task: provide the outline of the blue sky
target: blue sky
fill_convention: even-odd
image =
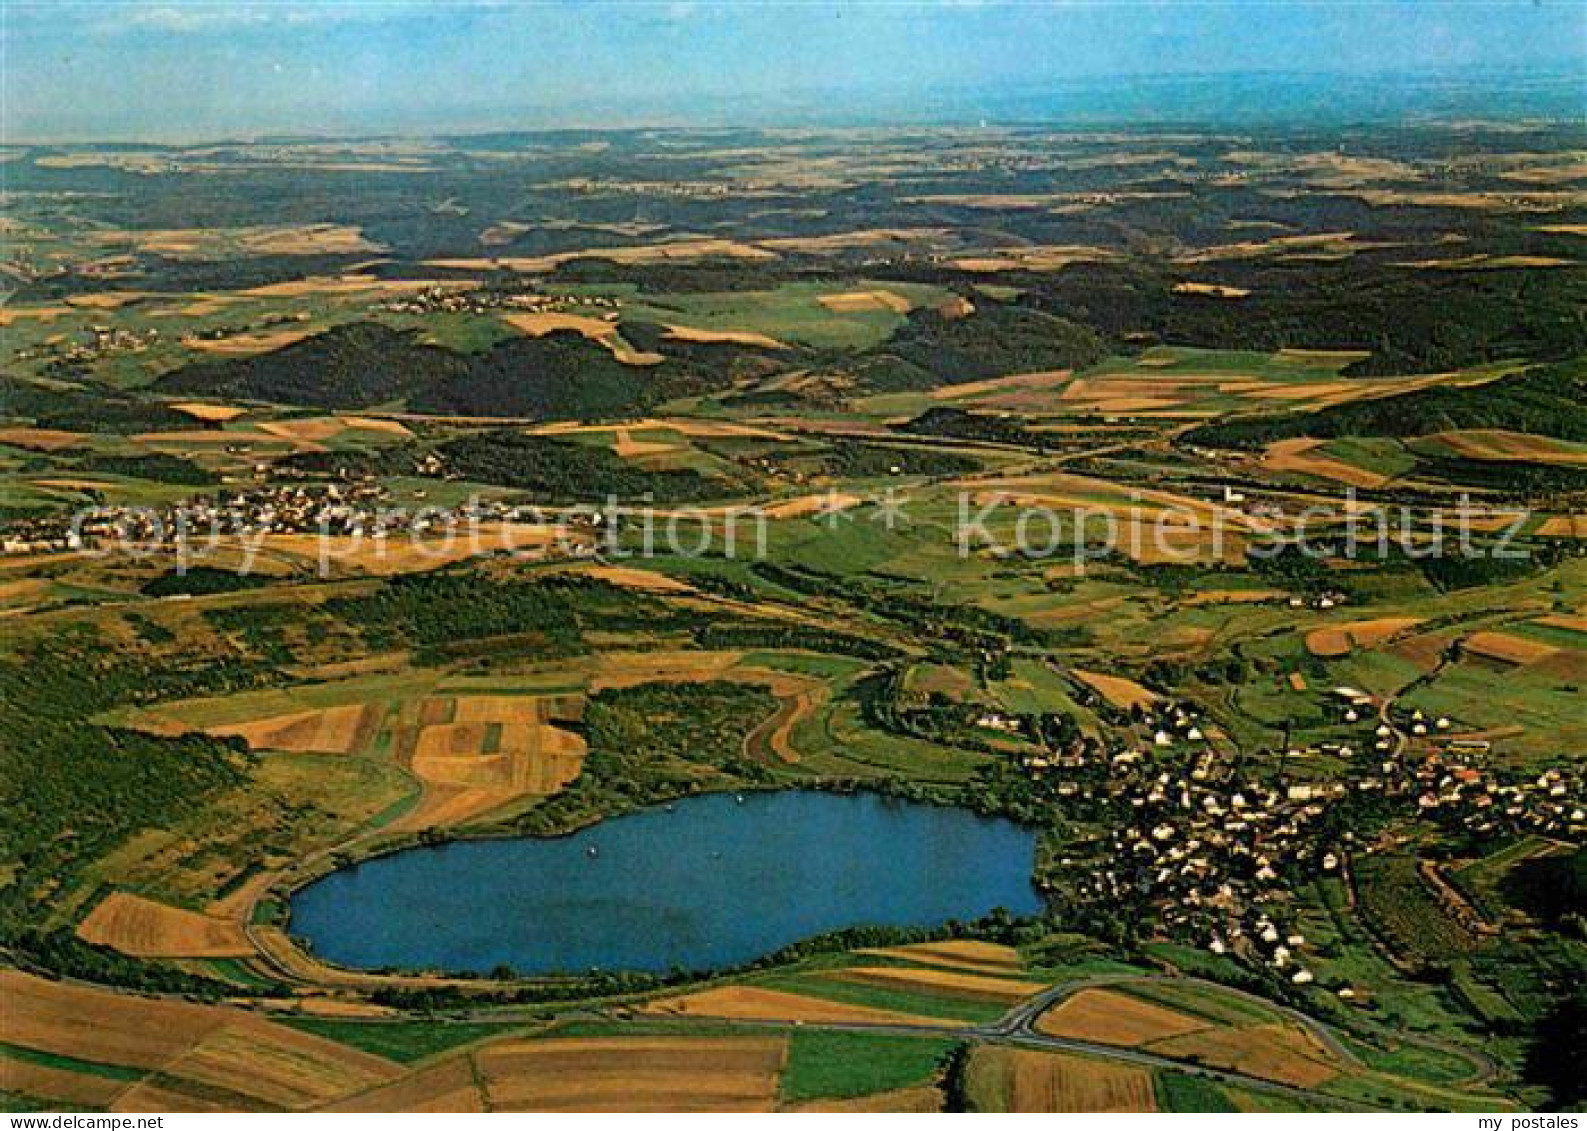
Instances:
[[[1581,66],[1587,63],[1587,5],[1577,0],[1223,0],[1113,0],[1109,3],[978,0],[799,0],[629,0],[497,0],[493,2],[126,0],[25,2],[0,0],[0,89],[6,138],[201,138],[261,131],[324,131],[791,120],[812,109],[908,118],[911,105],[934,105],[976,89],[1034,90],[1075,83],[1131,85],[1139,76],[1303,72],[1361,75]]]

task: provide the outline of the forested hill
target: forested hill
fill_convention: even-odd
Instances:
[[[506,341],[480,353],[467,354],[420,342],[414,333],[366,322],[350,324],[262,355],[189,365],[163,377],[157,386],[161,392],[246,399],[330,409],[364,408],[400,403],[416,411],[458,415],[584,419],[628,415],[644,411],[669,398],[721,385],[750,352],[731,346],[715,347],[709,358],[673,358],[653,367],[619,363],[606,348],[569,331]]]
[[[1454,430],[1497,429],[1587,443],[1587,361],[1579,360],[1543,367],[1478,385],[1437,387],[1380,399],[1353,402],[1319,411],[1230,420],[1203,426],[1186,435],[1190,442],[1212,447],[1252,448],[1290,437],[1413,437]]]
[[[422,389],[462,377],[469,367],[466,357],[441,347],[421,344],[414,333],[366,322],[345,325],[261,355],[197,363],[163,376],[158,386],[164,392],[229,397],[326,408],[364,407],[405,398]]]
[[[855,363],[855,371],[868,386],[885,389],[927,388],[999,377],[1015,373],[1086,367],[1099,361],[1108,353],[1103,337],[1088,327],[1044,312],[980,299],[969,316],[947,314],[931,308],[914,311],[886,342]]]

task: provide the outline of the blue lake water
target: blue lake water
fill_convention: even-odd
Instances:
[[[1030,828],[969,812],[862,795],[787,791],[698,797],[610,820],[563,838],[479,840],[405,850],[334,873],[300,890],[291,901],[291,932],[310,941],[316,954],[344,966],[487,971],[504,962],[521,973],[715,968],[741,963],[816,934],[861,925],[925,926],[978,917],[997,907],[1028,915],[1040,906],[1031,882],[1036,836]]]

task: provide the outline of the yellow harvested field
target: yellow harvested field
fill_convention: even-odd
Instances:
[[[567,331],[577,333],[588,339],[598,341],[619,332],[615,317],[605,318],[561,312],[529,312],[503,315],[503,320],[529,337],[541,337],[554,332]]]
[[[584,1038],[500,1042],[478,1050],[473,1057],[492,1111],[768,1111],[774,1108],[780,1072],[786,1060],[786,1041],[781,1037],[682,1037]]]
[[[30,479],[29,482],[35,486],[54,489],[69,490],[98,490],[111,486],[107,481],[100,479],[62,477],[42,477]]]
[[[1357,398],[1366,391],[1361,384],[1349,381],[1333,382],[1279,383],[1251,382],[1230,390],[1255,399],[1282,402],[1306,401],[1319,407]]]
[[[1044,983],[943,970],[896,967],[851,967],[832,971],[824,975],[837,980],[985,1001],[1008,1003],[1019,1001],[1046,988]]]
[[[224,312],[239,299],[220,295],[206,295],[181,307],[160,307],[149,312],[152,316],[165,318],[172,317],[200,318]]]
[[[819,296],[817,300],[823,307],[835,313],[855,313],[884,310],[899,314],[908,314],[914,307],[914,303],[905,297],[889,290],[875,290],[871,291],[849,292]]]
[[[1071,379],[1074,371],[1068,369],[1017,374],[1004,377],[947,385],[931,391],[928,395],[932,400],[953,400],[974,399],[987,405],[996,406],[999,394],[1024,393],[1059,387]]]
[[[1018,975],[1022,968],[1018,952],[1012,947],[976,940],[944,940],[940,941],[881,948],[862,949],[856,953],[908,960],[927,964],[959,968],[993,974]]]
[[[13,322],[27,319],[50,322],[59,317],[78,313],[73,307],[65,305],[45,307],[0,307],[0,327],[10,326]]]
[[[665,338],[684,342],[706,344],[737,344],[752,347],[776,350],[788,349],[786,344],[774,338],[753,331],[713,330],[670,324],[666,328]]]
[[[481,757],[489,723],[481,721],[444,723],[423,727],[419,733],[413,756],[415,773],[426,780],[454,784],[487,784],[480,778],[496,776],[485,772],[495,767],[495,760]],[[432,770],[431,761],[438,763]]]
[[[507,789],[427,786],[421,803],[390,826],[393,831],[410,831],[423,829],[452,827],[464,825],[518,799],[519,794]]]
[[[783,1109],[792,1112],[825,1113],[912,1114],[936,1113],[943,1110],[945,1099],[943,1092],[933,1084],[882,1092],[846,1099],[829,1099],[794,1105]]]
[[[350,1096],[317,1109],[332,1112],[413,1112],[476,1113],[486,1111],[484,1096],[476,1080],[472,1062],[467,1056],[455,1056],[439,1063],[413,1071],[394,1081]]]
[[[953,1027],[961,1023],[952,1019],[929,1017],[833,1001],[755,986],[725,986],[695,993],[648,1002],[641,1009],[642,1013],[682,1017],[824,1023],[900,1024]]]
[[[634,350],[621,338],[618,325],[615,320],[558,312],[539,312],[505,315],[503,320],[528,336],[538,338],[554,332],[574,332],[608,350],[619,363],[639,366],[658,365],[666,359],[661,354]]]
[[[1074,669],[1072,674],[1083,683],[1099,693],[1110,704],[1123,710],[1128,710],[1136,706],[1149,707],[1161,698],[1158,694],[1127,678]]]
[[[326,223],[269,227],[117,230],[91,233],[94,242],[106,245],[127,245],[146,252],[179,257],[223,252],[233,248],[244,255],[329,255],[384,251],[383,246],[367,241],[358,227]]]
[[[710,438],[715,437],[750,438],[785,442],[793,439],[788,434],[760,426],[725,420],[668,418],[649,422],[658,426],[669,427],[686,435]]]
[[[721,678],[742,659],[742,653],[722,651],[704,652],[658,652],[649,653],[607,653],[600,656],[590,678],[590,690],[631,687],[643,683],[663,681],[708,681]]]
[[[1500,175],[1504,179],[1527,184],[1556,184],[1587,180],[1587,162],[1576,161],[1563,161],[1557,164],[1548,163],[1530,164],[1508,170]]]
[[[111,486],[107,482],[100,480],[69,478],[37,478],[29,481],[36,486],[48,488],[70,490],[100,490]]]
[[[980,1046],[974,1050],[968,1071],[972,1090],[1003,1110],[1016,1113],[1152,1112],[1156,1110],[1152,1073],[1144,1068],[1069,1055],[994,1046]]]
[[[242,241],[247,248],[256,253],[281,255],[344,254],[385,250],[382,246],[366,239],[359,227],[330,224],[315,224],[264,230],[249,234]]]
[[[635,439],[631,430],[627,428],[616,428],[613,435],[613,453],[624,459],[639,459],[652,456],[672,455],[686,450],[686,445],[674,442],[641,440]]]
[[[236,406],[197,402],[172,403],[170,407],[205,422],[223,423],[246,414],[247,409]]]
[[[47,578],[24,578],[0,583],[0,604],[22,604],[44,596],[50,591],[52,584]]]
[[[806,517],[812,515],[829,514],[849,509],[865,502],[860,496],[838,492],[829,492],[824,494],[803,496],[765,504],[759,509],[769,519],[786,519]]]
[[[1348,632],[1341,628],[1328,627],[1313,630],[1306,635],[1305,644],[1309,653],[1320,658],[1337,658],[1349,655],[1353,648],[1353,642]]]
[[[393,296],[435,289],[459,291],[471,289],[479,285],[477,280],[418,279],[387,280],[365,275],[352,274],[332,277],[314,276],[251,288],[237,292],[238,295],[253,298],[290,298],[314,295],[340,295],[368,293],[372,295]]]
[[[1517,666],[1527,665],[1550,659],[1562,650],[1543,642],[1495,631],[1483,631],[1467,636],[1460,647],[1468,654]]]
[[[1207,527],[1219,518],[1227,525],[1253,529],[1268,529],[1268,525],[1240,512],[1192,496],[1157,490],[1126,489],[1106,480],[1065,473],[1051,473],[1019,477],[970,479],[957,481],[975,492],[977,504],[985,505],[997,500],[1006,505],[1046,507],[1061,511],[1083,512],[1094,521],[1100,534],[1103,515],[1112,515],[1121,525],[1162,523],[1164,531],[1188,531],[1190,517]],[[1120,531],[1120,542],[1127,540],[1128,530]]]
[[[0,429],[0,444],[47,452],[59,451],[77,446],[88,438],[82,433],[49,429],[19,428]]]
[[[1136,1047],[1157,1040],[1178,1036],[1208,1028],[1209,1022],[1111,990],[1086,989],[1068,998],[1039,1018],[1036,1027],[1043,1034],[1125,1047]]]
[[[553,700],[524,696],[478,695],[426,700],[420,705],[418,729],[405,728],[409,768],[424,786],[420,804],[397,821],[395,828],[410,829],[461,824],[523,797],[551,795],[578,777],[588,748],[580,735],[547,724],[544,720],[553,714]]]
[[[1104,262],[1114,258],[1115,253],[1107,249],[1083,245],[1033,245],[1022,247],[1004,247],[991,254],[960,257],[948,261],[950,265],[966,272],[992,274],[1011,271],[1059,271],[1074,264]]]
[[[363,416],[340,416],[340,421],[346,428],[364,431],[371,431],[406,438],[412,435],[411,430],[397,420]]]
[[[113,291],[109,292],[91,293],[67,296],[64,300],[67,305],[77,308],[105,310],[118,308],[152,296],[149,292],[127,291]]]
[[[165,904],[126,892],[114,892],[101,901],[77,928],[76,934],[86,942],[110,947],[129,956],[147,958],[190,958],[245,957],[255,953],[239,923]]]
[[[759,240],[759,247],[810,253],[824,253],[867,248],[889,243],[932,243],[949,234],[948,229],[937,227],[883,228],[861,229],[816,236],[779,237]]]
[[[1360,189],[1348,194],[1356,197],[1373,206],[1409,206],[1439,208],[1460,208],[1485,211],[1524,212],[1550,212],[1579,207],[1587,200],[1587,193],[1565,191],[1553,192],[1545,191],[1521,192],[1513,190],[1504,192],[1482,191],[1407,191],[1388,189]]]
[[[1383,617],[1314,629],[1306,635],[1305,644],[1310,654],[1320,657],[1338,657],[1348,655],[1354,648],[1371,649],[1422,623],[1419,618],[1399,617]]]
[[[1137,393],[1132,393],[1124,382],[1103,377],[1074,379],[1064,388],[1057,398],[1062,406],[1081,412],[1097,412],[1111,414],[1169,412],[1186,407],[1187,400],[1173,384],[1153,384]]]
[[[132,997],[82,985],[49,981],[14,970],[0,970],[0,1042],[33,1050],[126,1067],[157,1069],[227,1022],[232,1015],[222,1009],[169,1000]]]
[[[51,1109],[77,1110],[84,1108],[107,1109],[117,1096],[129,1086],[127,1081],[97,1074],[60,1069],[16,1058],[0,1053],[0,1091],[12,1095],[20,1095],[39,1100],[55,1101]]]
[[[1224,532],[1221,537],[1216,532],[1186,523],[1177,523],[1166,517],[1161,516],[1151,521],[1127,521],[1120,524],[1118,549],[1135,561],[1146,565],[1220,562],[1233,566],[1243,565],[1246,556],[1244,536],[1232,532]]]
[[[385,1059],[230,1008],[121,994],[92,987],[44,980],[13,970],[0,971],[0,1042],[23,1049],[156,1073],[141,1083],[115,1082],[122,1091],[109,1106],[118,1111],[152,1110],[265,1109],[306,1106],[395,1078],[401,1070]],[[62,1079],[55,1094],[66,1100],[65,1088],[84,1087]],[[35,1074],[32,1086],[43,1087],[46,1082]]]
[[[1291,347],[1279,348],[1275,356],[1279,360],[1307,364],[1330,364],[1342,368],[1354,363],[1362,361],[1371,356],[1370,351],[1343,349],[1310,349]]]
[[[1454,523],[1464,522],[1467,528],[1475,532],[1495,533],[1502,532],[1525,522],[1529,516],[1526,512],[1518,511],[1492,513],[1488,512],[1474,512],[1463,518],[1458,514],[1450,520]]]
[[[235,1110],[259,1110],[236,1099],[225,1101],[210,1097],[203,1097],[177,1087],[165,1087],[146,1080],[119,1096],[112,1108],[116,1113],[220,1113]]]
[[[253,334],[240,334],[219,338],[204,338],[189,336],[182,338],[182,345],[198,352],[230,356],[255,354],[279,349],[306,339],[315,331],[308,329],[293,329]]]
[[[333,438],[346,430],[345,424],[337,417],[306,417],[264,422],[257,424],[259,430],[288,440],[315,443]]]
[[[581,571],[586,575],[616,586],[656,593],[693,593],[694,589],[683,581],[659,572],[632,567],[609,565],[589,566]]]
[[[1425,270],[1475,270],[1534,269],[1575,266],[1577,261],[1555,257],[1517,255],[1498,256],[1478,254],[1462,257],[1401,262],[1392,265],[1400,267]]]
[[[352,703],[319,710],[312,710],[206,728],[206,732],[217,737],[241,737],[254,749],[268,749],[304,753],[349,754],[362,748],[372,739],[380,724],[383,712],[372,704]]]
[[[1587,515],[1565,515],[1549,517],[1537,527],[1536,533],[1545,537],[1578,538],[1587,538]]]
[[[1463,430],[1435,434],[1429,437],[1461,456],[1478,460],[1542,462],[1569,465],[1587,465],[1587,447],[1569,444],[1550,437],[1496,430]]]
[[[451,721],[459,723],[539,724],[548,717],[547,701],[537,697],[509,695],[466,695],[455,698],[452,706]]]
[[[245,1016],[201,1040],[195,1047],[162,1067],[161,1080],[195,1083],[204,1095],[237,1094],[249,1107],[261,1109],[297,1109],[323,1104],[341,1096],[370,1088],[399,1076],[401,1070],[392,1062],[332,1041],[261,1020]],[[125,1099],[136,1105],[136,1088]]]
[[[1205,247],[1176,257],[1173,262],[1181,264],[1191,264],[1225,260],[1242,260],[1274,254],[1326,250],[1361,250],[1373,245],[1354,243],[1354,232],[1342,231],[1276,237],[1265,241],[1249,241]]]
[[[414,537],[404,535],[382,538],[376,536],[293,534],[272,534],[264,536],[261,549],[295,555],[317,564],[323,561],[327,567],[342,567],[379,576],[428,570],[472,557],[501,553],[538,554],[562,535],[556,526],[532,523],[481,523],[475,526],[460,522],[454,536]]]
[[[1268,1024],[1236,1029],[1214,1028],[1154,1042],[1149,1051],[1296,1087],[1315,1088],[1339,1075],[1339,1067],[1328,1053],[1309,1034],[1289,1024]]]
[[[1252,293],[1248,289],[1225,285],[1190,281],[1174,283],[1171,289],[1173,293],[1226,299],[1239,299],[1247,297]]]
[[[585,753],[584,740],[576,734],[540,724],[500,724],[500,752],[489,754],[480,752],[490,723],[448,723],[423,729],[413,759],[413,772],[429,783],[510,789],[515,793],[553,794],[577,776]]]
[[[726,239],[691,238],[644,245],[589,248],[535,257],[496,257],[444,258],[425,261],[426,265],[451,270],[507,270],[523,273],[541,273],[554,270],[563,263],[582,258],[599,259],[629,265],[716,258],[727,258],[747,260],[765,260],[778,258],[773,252],[761,247]]]
[[[1324,441],[1303,437],[1278,441],[1268,446],[1262,461],[1263,468],[1273,471],[1298,473],[1364,488],[1376,488],[1388,482],[1388,478],[1380,474],[1316,452]],[[1318,394],[1318,386],[1301,386],[1304,395],[1309,397]]]
[[[1587,634],[1587,615],[1557,614],[1537,618],[1536,623],[1549,627],[1564,629],[1579,633]]]
[[[1283,591],[1272,589],[1210,589],[1199,591],[1179,601],[1181,605],[1187,607],[1224,604],[1247,604],[1260,603],[1284,597]]]

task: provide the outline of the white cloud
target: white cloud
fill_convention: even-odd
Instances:
[[[269,12],[253,8],[205,4],[184,6],[174,5],[152,6],[137,5],[105,15],[100,24],[102,30],[142,29],[180,33],[196,32],[212,28],[269,22]]]
[[[175,34],[190,34],[253,27],[295,28],[389,16],[394,10],[416,6],[408,3],[361,2],[353,3],[331,0],[317,4],[269,2],[228,2],[224,0],[177,0],[164,3],[132,2],[100,10],[94,29],[105,34],[132,31],[154,31]]]

